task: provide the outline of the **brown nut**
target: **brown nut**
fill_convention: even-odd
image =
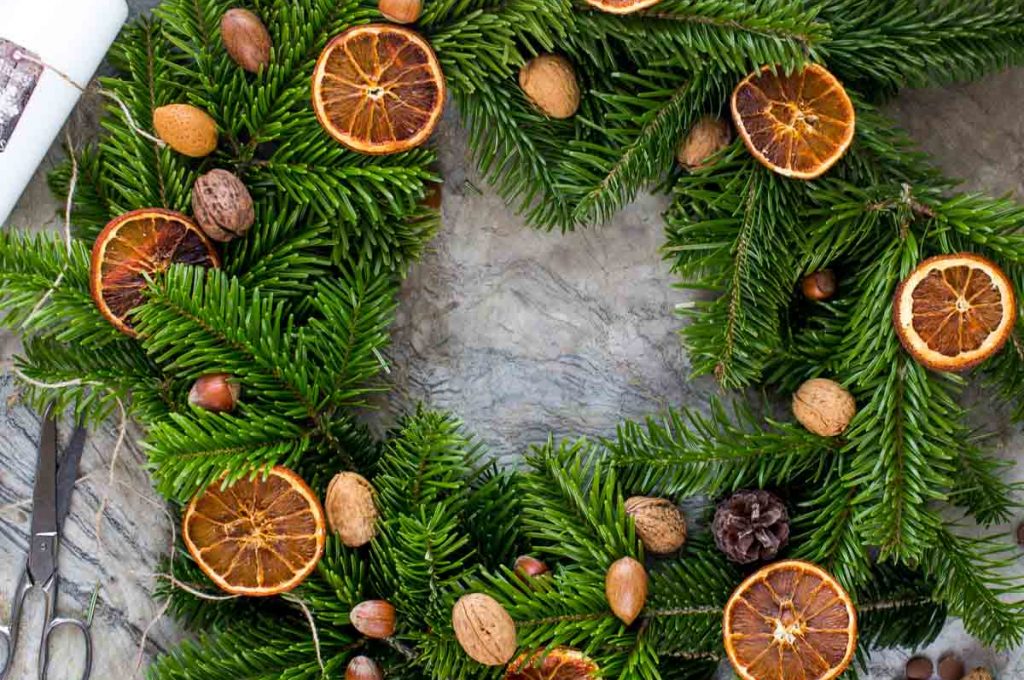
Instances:
[[[351,659],[347,666],[345,674],[345,680],[383,680],[383,675],[379,666],[373,659],[365,656],[356,656]]]
[[[676,504],[667,499],[637,496],[625,500],[625,511],[633,517],[637,534],[648,551],[657,554],[668,554],[676,551],[684,545],[687,535],[687,530],[685,517]]]
[[[158,137],[176,151],[186,156],[198,158],[208,156],[216,149],[218,141],[217,125],[213,118],[203,110],[188,104],[172,104],[157,108],[153,114],[153,125]]]
[[[222,169],[214,169],[199,177],[193,186],[192,199],[193,211],[196,221],[207,236],[216,241],[227,242],[246,234],[254,223],[255,216],[252,198],[244,183],[236,176],[230,172]]]
[[[341,472],[336,475],[328,485],[324,505],[329,527],[338,534],[345,545],[353,548],[363,546],[375,537],[378,513],[375,503],[375,491],[369,481],[356,472]]]
[[[571,62],[562,55],[546,54],[535,57],[522,67],[519,74],[520,87],[534,106],[547,116],[558,119],[566,119],[572,117],[578,109],[581,101],[581,94],[574,68]]]
[[[492,666],[504,665],[512,658],[516,649],[516,626],[511,617],[498,601],[483,593],[473,593],[462,596],[455,604],[452,613],[452,622],[457,640],[467,655],[482,664]]]
[[[983,667],[978,667],[969,672],[964,678],[964,680],[993,680],[993,676],[989,670]]]
[[[369,600],[358,603],[349,613],[351,623],[356,630],[368,638],[379,639],[389,638],[394,632],[396,625],[396,613],[394,607],[388,602],[384,600]]]
[[[195,381],[188,395],[189,404],[215,412],[228,412],[234,410],[240,397],[241,391],[241,385],[231,379],[230,375],[223,373],[216,373],[202,376]]]
[[[227,11],[222,17],[220,27],[222,40],[229,55],[242,69],[254,73],[269,65],[271,57],[272,39],[266,27],[256,14],[246,9],[235,8]]]
[[[549,570],[546,564],[538,559],[528,555],[521,555],[515,560],[514,567],[514,571],[522,580],[527,582],[531,579],[547,574]]]
[[[931,659],[921,656],[910,658],[905,667],[905,676],[906,680],[931,680],[934,669]]]
[[[800,386],[793,397],[792,408],[796,419],[808,430],[821,436],[830,437],[836,436],[845,431],[856,414],[856,403],[852,395],[838,383],[828,379],[816,378],[807,381]]]
[[[829,269],[823,269],[808,275],[803,278],[801,284],[803,294],[807,299],[815,301],[824,301],[830,299],[835,294],[837,286],[836,277],[833,271]]]
[[[733,134],[732,128],[728,121],[711,115],[705,115],[697,121],[681,142],[677,150],[676,158],[680,165],[689,170],[696,170],[706,167],[713,156],[726,147],[732,142]]]
[[[606,573],[605,586],[606,597],[613,613],[627,625],[632,624],[643,609],[646,601],[648,589],[648,579],[646,571],[643,565],[635,559],[628,557],[624,557],[613,563]]]
[[[420,17],[423,9],[422,0],[379,0],[378,4],[378,8],[382,15],[390,21],[402,24],[415,23]]]
[[[937,670],[940,680],[962,680],[966,672],[963,660],[956,654],[952,652],[948,652],[940,656]]]

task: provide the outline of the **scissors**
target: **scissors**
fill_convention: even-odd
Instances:
[[[50,639],[54,631],[65,626],[76,628],[82,633],[85,647],[85,664],[81,680],[87,680],[91,674],[92,656],[92,640],[88,625],[79,619],[56,617],[56,610],[59,590],[58,555],[60,529],[68,513],[79,464],[85,441],[85,429],[79,425],[74,431],[63,459],[58,465],[57,428],[50,406],[43,418],[34,490],[29,552],[14,595],[9,626],[0,625],[0,637],[7,652],[6,659],[0,669],[0,680],[8,680],[12,671],[14,658],[18,644],[23,604],[28,594],[34,590],[42,591],[45,602],[45,618],[38,658],[38,678],[46,680]]]

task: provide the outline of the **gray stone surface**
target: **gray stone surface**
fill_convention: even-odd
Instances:
[[[391,406],[400,407],[421,400],[456,411],[496,454],[508,461],[549,435],[610,435],[619,420],[652,412],[670,404],[703,405],[716,388],[710,381],[690,379],[688,361],[678,343],[674,306],[685,301],[660,258],[662,198],[643,196],[606,226],[563,236],[530,231],[488,190],[473,170],[456,116],[449,115],[438,138],[445,178],[443,232],[405,284],[390,359],[395,390]],[[116,428],[112,424],[91,436],[62,554],[62,571],[69,580],[61,611],[80,615],[97,583],[100,587],[94,630],[97,652],[94,678],[127,678],[142,675],[135,662],[143,630],[157,613],[152,573],[170,541],[170,525],[153,498],[134,434],[114,470],[115,484],[109,485],[107,471]],[[972,188],[1023,195],[1019,166],[1024,158],[1024,121],[1018,113],[1024,97],[1024,71],[1013,71],[976,84],[910,93],[891,105],[894,113],[951,174],[964,178]],[[24,408],[0,408],[0,567],[0,617],[5,617],[23,553],[28,520],[24,510],[10,506],[29,496],[38,423]],[[10,226],[38,229],[57,228],[56,205],[45,186],[44,173],[61,154],[56,146],[10,220]],[[1024,678],[1019,652],[997,655],[980,648],[953,621],[930,653],[956,648],[971,662],[996,666],[1006,678]],[[143,651],[144,660],[173,644],[180,634],[166,619],[155,626]],[[893,652],[875,656],[872,677],[882,680],[899,677],[907,655]],[[1001,456],[1015,459],[1022,443],[1017,431],[1004,426],[996,445]],[[89,106],[80,107],[71,128],[74,139],[84,139],[95,124]],[[96,508],[108,490],[111,506],[102,524],[106,548],[98,547],[93,530]],[[26,648],[19,651],[17,677],[33,677],[34,660]],[[4,360],[17,349],[10,337],[0,339]],[[0,384],[0,401],[12,396],[13,384],[7,377]],[[69,660],[76,658],[72,640],[66,640],[59,653]]]

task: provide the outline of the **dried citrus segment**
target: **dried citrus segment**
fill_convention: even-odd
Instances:
[[[946,371],[961,371],[976,365],[998,352],[1009,338],[1016,322],[1017,306],[1014,289],[1006,274],[992,261],[970,252],[929,258],[918,265],[895,291],[893,317],[896,332],[905,348],[918,362],[931,369]]]
[[[651,7],[662,1],[660,0],[585,0],[588,4],[606,12],[617,14],[627,14]]]
[[[445,80],[435,53],[424,38],[407,28],[390,24],[371,24],[350,28],[334,38],[321,53],[314,71],[312,89],[313,106],[320,123],[329,134],[344,145],[356,151],[371,154],[390,154],[412,149],[424,143],[436,127],[443,111],[446,93]]]
[[[92,296],[100,311],[113,325],[126,334],[136,335],[129,314],[143,302],[143,291],[148,284],[147,278],[159,273],[176,263],[213,267],[220,267],[220,261],[213,244],[192,220],[177,212],[157,208],[138,210],[124,214],[108,223],[99,235],[92,250],[90,281]]]
[[[811,63],[800,71],[785,75],[775,67],[767,66],[745,78],[734,90],[731,100],[732,114],[738,131],[750,152],[763,164],[775,172],[788,177],[811,179],[821,176],[841,158],[851,144],[855,129],[855,113],[852,102],[840,82],[827,69]]]
[[[849,596],[833,577],[815,565],[799,561],[782,561],[766,566],[744,581],[731,596],[726,606],[723,623],[725,649],[738,675],[745,680],[830,680],[842,674],[851,662],[856,648],[857,632],[856,611]]]
[[[192,499],[183,517],[183,538],[190,553],[202,570],[222,589],[230,593],[251,596],[269,596],[289,591],[301,583],[315,568],[323,552],[326,534],[324,512],[318,499],[308,485],[292,471],[276,466],[264,477],[239,481],[224,489],[218,481]]]
[[[566,648],[556,648],[545,654],[541,651],[522,653],[506,669],[505,680],[596,680],[599,676],[599,667],[595,662],[579,651]]]

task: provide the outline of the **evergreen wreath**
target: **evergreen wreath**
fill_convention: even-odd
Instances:
[[[717,497],[745,488],[771,488],[786,500],[794,530],[785,555],[812,561],[834,574],[858,604],[860,654],[874,646],[917,645],[934,638],[949,612],[986,643],[1008,647],[1024,637],[1022,604],[1002,599],[1020,586],[999,573],[1007,557],[999,538],[965,539],[940,510],[940,502],[985,525],[1005,520],[1013,507],[997,462],[986,455],[957,400],[963,378],[927,370],[904,353],[892,325],[891,301],[899,281],[929,255],[973,250],[999,263],[1019,292],[1024,284],[1024,210],[1009,201],[957,194],[875,107],[901,87],[978,75],[1024,59],[1024,14],[1017,0],[877,4],[866,0],[665,0],[625,17],[566,0],[429,0],[416,27],[435,49],[481,170],[536,227],[567,229],[604,220],[652,182],[673,193],[665,252],[685,286],[714,294],[686,312],[685,343],[698,373],[714,373],[727,388],[763,385],[788,393],[809,378],[832,376],[852,392],[860,408],[841,438],[820,436],[737,404],[622,425],[611,442],[550,442],[531,451],[521,472],[499,470],[453,417],[424,410],[411,414],[381,442],[371,436],[356,415],[378,389],[397,282],[437,229],[438,213],[423,202],[437,178],[429,149],[372,157],[346,150],[324,134],[310,106],[310,73],[331,36],[382,18],[370,0],[264,0],[251,3],[276,45],[269,68],[247,75],[228,57],[218,35],[227,0],[167,0],[152,17],[126,29],[110,57],[122,76],[103,80],[136,121],[151,121],[159,106],[187,101],[212,116],[223,138],[214,155],[194,160],[140,137],[120,106],[109,106],[101,141],[75,155],[74,239],[3,233],[0,254],[4,323],[25,335],[25,351],[18,364],[33,403],[56,400],[96,422],[123,400],[146,428],[146,446],[157,489],[181,506],[212,483],[236,481],[277,464],[295,469],[322,498],[338,470],[358,471],[374,484],[380,518],[373,544],[355,551],[331,535],[316,571],[286,599],[211,601],[169,589],[174,611],[204,634],[153,665],[151,678],[310,678],[341,675],[355,655],[368,654],[394,678],[498,677],[503,671],[472,661],[456,638],[452,608],[464,593],[487,593],[512,617],[521,653],[576,648],[609,678],[708,678],[722,655],[722,609],[749,569],[730,563],[705,535],[691,536],[678,556],[646,560],[649,592],[637,623],[628,626],[608,608],[605,574],[622,557],[645,561],[642,526],[627,511],[627,497]],[[766,63],[788,72],[823,63],[851,93],[857,113],[856,139],[845,157],[823,178],[808,183],[772,174],[736,141],[689,172],[672,167],[679,143],[706,115],[721,119],[734,86]],[[142,207],[188,212],[196,179],[212,168],[228,168],[244,180],[256,206],[253,230],[221,248],[221,270],[175,266],[151,281],[133,320],[139,338],[125,336],[99,314],[90,293],[90,246],[110,219]],[[556,51],[568,58],[579,89],[579,112],[569,120],[544,116],[520,89],[519,68],[536,54]],[[197,378],[226,372],[242,387],[239,408],[222,414],[189,406],[189,392]],[[397,632],[381,642],[361,636],[351,626],[351,608],[372,596],[387,599],[397,608]],[[1011,400],[1024,380],[1024,360],[1015,337],[1012,345],[978,371]],[[829,267],[839,273],[839,297],[809,302],[794,293],[802,277]],[[203,591],[212,586],[184,555],[173,564],[177,577]],[[516,554],[542,561],[550,574],[528,579],[511,568]],[[54,191],[66,195],[73,173],[70,164],[53,175]]]

